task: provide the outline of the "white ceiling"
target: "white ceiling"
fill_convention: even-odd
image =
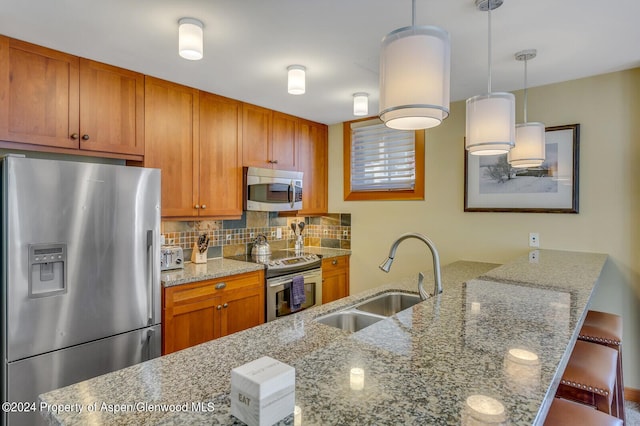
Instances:
[[[411,24],[411,0],[7,0],[0,0],[0,33],[76,55],[107,63],[327,124],[331,124],[352,119],[352,93],[370,92],[370,114],[375,115],[378,107],[378,58],[380,41],[389,32]],[[534,48],[538,50],[538,57],[529,62],[529,87],[611,72],[640,66],[640,0],[504,0],[504,4],[492,13],[493,53],[492,76],[493,91],[511,91],[523,88],[523,64],[513,58],[517,51]],[[438,25],[450,32],[452,43],[451,99],[455,102],[487,91],[487,12],[477,11],[474,0],[416,0],[416,25]],[[195,17],[205,24],[204,60],[188,62],[177,55],[177,21],[182,17]],[[289,95],[286,90],[286,66],[299,63],[307,67],[307,93],[300,96]]]

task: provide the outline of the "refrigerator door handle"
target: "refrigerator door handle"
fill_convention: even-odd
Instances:
[[[147,333],[146,340],[146,345],[147,355],[145,360],[149,360],[153,358],[151,348],[151,340],[153,336],[154,332],[153,328],[146,331],[148,332]]]
[[[155,252],[154,247],[155,243],[154,238],[154,234],[153,230],[147,230],[147,270],[148,274],[147,295],[147,305],[148,325],[152,325],[154,320],[153,313],[153,292],[154,284],[156,279],[155,275],[154,258],[154,254]]]

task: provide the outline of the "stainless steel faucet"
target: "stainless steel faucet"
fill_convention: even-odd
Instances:
[[[432,241],[424,235],[417,233],[405,233],[398,238],[391,246],[388,258],[384,262],[379,265],[380,269],[388,273],[393,262],[398,245],[405,239],[414,238],[424,242],[429,248],[431,252],[433,260],[434,276],[434,296],[443,292],[441,280],[440,264],[438,251]],[[418,275],[418,289],[421,299],[424,300],[431,296],[424,288],[423,282],[424,280],[424,275],[421,271]]]

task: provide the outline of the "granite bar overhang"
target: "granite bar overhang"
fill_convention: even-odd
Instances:
[[[396,290],[417,292],[416,277],[410,277],[269,323],[131,367],[41,395],[42,413],[52,424],[240,424],[229,413],[230,370],[267,354],[296,368],[296,404],[301,408],[302,424],[476,424],[481,419],[517,425],[542,424],[607,256],[603,254],[540,250],[537,264],[529,263],[528,255],[503,265],[465,261],[450,264],[442,268],[444,292],[354,334],[317,323],[314,318],[338,310],[376,294]],[[350,370],[357,367],[364,370],[364,387],[360,390],[351,389]],[[484,398],[488,401],[494,413],[478,414],[467,403]],[[537,361],[513,362],[512,349],[535,354]],[[85,409],[56,412],[45,408],[66,405]],[[290,415],[282,424],[293,424]]]

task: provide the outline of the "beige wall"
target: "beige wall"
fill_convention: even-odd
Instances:
[[[329,126],[329,211],[352,213],[351,293],[382,284],[397,277],[432,268],[427,248],[414,240],[408,240],[400,247],[391,272],[386,275],[376,267],[386,256],[391,242],[402,233],[412,231],[424,233],[435,242],[444,265],[459,259],[502,263],[528,252],[528,232],[539,232],[541,248],[609,253],[610,257],[591,307],[624,315],[624,340],[625,386],[640,389],[640,170],[637,166],[640,154],[640,68],[595,77],[529,89],[528,118],[532,121],[542,121],[548,126],[579,123],[581,127],[580,144],[579,214],[467,213],[463,212],[465,107],[464,102],[452,103],[450,116],[441,126],[427,131],[426,152],[426,200],[418,202],[344,202],[343,197],[342,124]],[[522,121],[523,98],[521,90],[517,95],[517,121]]]

